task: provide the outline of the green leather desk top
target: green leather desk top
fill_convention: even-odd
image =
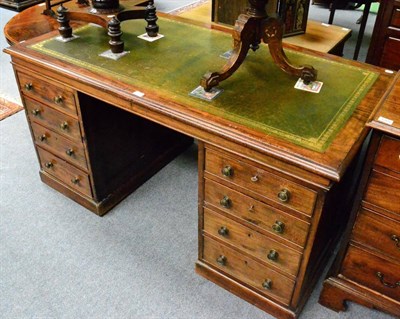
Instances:
[[[154,42],[147,42],[136,37],[144,33],[145,21],[125,21],[122,26],[125,49],[131,52],[118,60],[107,59],[98,55],[109,49],[107,31],[94,25],[89,25],[73,32],[80,37],[65,44],[52,38],[30,46],[35,50],[132,85],[142,92],[156,91],[158,95],[175,102],[220,116],[231,121],[286,140],[314,151],[323,152],[343,126],[376,79],[378,74],[356,67],[293,51],[284,51],[294,65],[311,64],[318,70],[318,80],[324,83],[321,92],[317,94],[294,89],[297,78],[283,73],[272,61],[267,47],[263,45],[257,52],[250,51],[245,61],[232,77],[220,84],[223,91],[217,98],[211,101],[205,101],[188,94],[199,85],[200,78],[208,71],[219,71],[226,61],[220,55],[232,48],[232,38],[227,34],[165,19],[159,19],[160,33],[166,36]]]

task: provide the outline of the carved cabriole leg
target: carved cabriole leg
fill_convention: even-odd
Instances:
[[[120,25],[120,22],[115,16],[109,21],[108,26],[108,34],[110,37],[109,43],[111,51],[114,53],[122,53],[124,49],[124,43],[121,39],[122,33]]]
[[[157,26],[156,22],[158,18],[156,14],[156,9],[154,5],[154,1],[149,1],[149,2],[146,8],[145,19],[146,20],[148,24],[146,28],[145,27],[148,36],[151,37],[155,37],[158,35],[159,29],[158,24]]]
[[[72,29],[69,24],[69,20],[67,12],[67,10],[62,4],[58,7],[57,12],[57,22],[59,23],[59,27],[58,29],[60,34],[63,39],[67,39],[72,38]]]
[[[246,14],[241,14],[236,21],[232,36],[234,41],[234,47],[231,56],[220,72],[209,72],[204,75],[201,80],[200,85],[207,91],[211,90],[211,88],[218,85],[222,81],[230,77],[239,67],[245,59],[251,45],[257,43],[256,35],[256,25],[258,21]]]
[[[263,27],[262,25],[263,35],[263,41],[268,44],[269,50],[273,60],[283,71],[289,74],[301,77],[306,84],[317,79],[317,71],[312,66],[306,65],[298,67],[293,66],[289,61],[282,47],[283,28],[281,23],[278,19],[270,17],[263,21]]]

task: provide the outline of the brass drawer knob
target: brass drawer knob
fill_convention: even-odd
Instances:
[[[66,150],[66,154],[69,156],[75,155],[74,154],[74,150],[71,148],[70,148]]]
[[[272,280],[268,279],[266,279],[262,284],[262,286],[264,289],[271,290],[272,288]]]
[[[278,199],[282,202],[288,202],[290,198],[290,192],[286,189],[282,189],[278,194]]]
[[[78,184],[80,180],[79,177],[75,177],[71,179],[71,182],[76,185],[77,184]]]
[[[380,272],[377,272],[376,275],[379,279],[382,284],[386,287],[391,288],[395,288],[400,287],[400,280],[393,284],[386,282],[385,282],[384,278],[384,274]]]
[[[228,196],[224,196],[220,201],[220,205],[226,208],[230,208],[232,206],[232,202],[230,198]]]
[[[47,138],[46,134],[43,134],[39,136],[38,139],[42,142],[44,142]]]
[[[227,262],[227,258],[223,255],[220,255],[216,260],[219,265],[224,266],[225,266]]]
[[[251,177],[251,181],[254,182],[258,182],[259,180],[259,179],[258,175],[255,175]]]
[[[218,231],[218,234],[225,237],[228,236],[229,232],[229,229],[227,227],[223,226],[221,226]]]
[[[396,235],[393,234],[391,237],[391,241],[392,239],[395,243],[395,245],[399,250],[400,248],[400,237]]]
[[[61,104],[63,101],[63,97],[61,95],[57,95],[59,96],[54,97],[54,102],[57,104]]]
[[[37,116],[41,113],[40,109],[34,109],[30,112],[35,116]]]
[[[51,162],[47,162],[44,164],[47,169],[48,167],[48,169],[53,167],[53,163]]]
[[[29,83],[27,83],[24,85],[25,89],[25,90],[30,91],[33,89],[33,85],[30,81]]]
[[[270,250],[269,254],[267,256],[268,259],[272,261],[276,261],[278,260],[279,254],[278,252],[274,250]]]
[[[65,121],[60,124],[60,128],[63,130],[67,130],[69,126],[67,122]]]
[[[284,223],[280,221],[276,221],[275,224],[272,225],[272,229],[277,233],[283,233],[285,225]]]
[[[222,171],[221,171],[223,175],[227,177],[231,177],[233,174],[233,168],[231,166],[227,165],[228,166],[223,167]]]

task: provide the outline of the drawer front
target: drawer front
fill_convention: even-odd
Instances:
[[[35,142],[37,145],[42,147],[47,148],[53,153],[58,156],[76,165],[85,170],[88,170],[84,149],[82,143],[72,141],[36,123],[32,123],[32,128],[34,136]]]
[[[342,265],[342,274],[347,278],[396,300],[400,300],[400,263],[394,263],[369,253],[357,247],[350,245],[346,256]]]
[[[81,134],[79,126],[79,122],[75,119],[65,114],[59,112],[51,108],[32,100],[25,98],[25,104],[30,120],[45,126],[66,137],[73,139],[78,142],[81,142]]]
[[[400,190],[400,179],[395,178],[385,174],[372,170],[364,198],[365,201],[378,206],[395,213],[400,215],[400,202],[399,198]]]
[[[382,55],[381,54],[380,66],[391,69],[396,70],[399,68],[400,62],[400,57],[398,53],[399,51],[400,53],[400,38],[390,37],[385,41],[384,45]],[[399,34],[400,36],[400,31]]]
[[[400,223],[376,214],[369,210],[362,208],[358,214],[356,222],[353,230],[352,237],[353,240],[367,246],[372,247],[400,261]]]
[[[207,237],[203,237],[204,249],[203,257],[206,262],[226,273],[236,279],[254,288],[259,292],[269,297],[274,298],[285,305],[289,305],[295,282],[284,276],[246,256],[245,256],[234,250]]]
[[[207,149],[206,158],[206,171],[234,184],[247,189],[260,195],[274,202],[279,203],[285,206],[296,210],[310,216],[312,214],[316,200],[316,193],[313,191],[302,186],[253,166],[233,158],[220,156]]]
[[[297,275],[302,254],[296,251],[291,249],[286,246],[271,239],[266,236],[248,228],[208,209],[204,209],[204,231],[213,236],[217,237],[221,240],[234,246],[241,250],[246,252],[257,258],[294,276]]]
[[[52,107],[62,111],[76,117],[77,113],[73,91],[67,87],[63,87],[53,84],[23,73],[17,72],[21,91],[23,95],[28,96],[46,104]]]
[[[281,211],[231,189],[213,181],[205,179],[205,201],[210,204],[224,211],[246,220],[248,222],[264,229],[280,238],[284,238],[302,247],[304,247],[308,234],[309,224],[303,221]]]
[[[46,151],[38,147],[37,149],[39,154],[41,168],[46,172],[52,175],[57,178],[69,187],[87,196],[92,197],[91,189],[88,174],[76,168],[69,164],[65,161]]]
[[[400,172],[400,140],[386,136],[383,136],[376,156],[375,163],[376,164],[394,171]]]
[[[397,28],[400,28],[400,8],[394,8],[390,25]]]

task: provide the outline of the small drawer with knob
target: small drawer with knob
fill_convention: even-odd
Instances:
[[[204,232],[241,250],[286,273],[295,277],[297,274],[302,255],[302,253],[286,246],[260,233],[242,225],[208,209],[204,209]]]
[[[203,240],[203,261],[234,278],[234,279],[250,286],[258,292],[267,296],[285,305],[289,305],[291,297],[294,287],[295,281],[275,271],[251,258],[244,255],[239,252],[208,237],[204,235]]]
[[[31,122],[38,123],[53,130],[58,133],[69,138],[74,139],[79,142],[81,142],[81,134],[78,120],[65,114],[58,112],[58,111],[28,98],[25,98],[25,105],[28,116]]]
[[[73,90],[67,87],[63,86],[55,85],[54,83],[45,81],[29,75],[19,72],[17,73],[20,86],[21,92],[24,95],[39,101],[68,114],[72,116],[77,116],[77,112]]]
[[[377,251],[400,261],[400,223],[362,207],[358,213],[355,225],[352,232],[352,240],[365,246],[370,247]]]
[[[384,135],[381,140],[376,156],[375,160],[375,164],[386,168],[400,173],[400,140],[396,138],[391,137]]]
[[[287,240],[301,247],[304,247],[307,239],[310,225],[309,223],[268,205],[254,199],[230,188],[211,180],[205,179],[204,187],[205,203],[206,207],[213,207],[238,217],[253,225],[255,225],[265,230],[273,236]]]
[[[345,258],[341,266],[341,274],[348,279],[353,281],[360,285],[364,286],[393,299],[399,301],[400,299],[400,261],[396,261],[392,259],[387,259],[382,255],[377,252],[367,251],[355,244],[350,244]]]
[[[58,156],[79,167],[87,171],[88,169],[83,144],[66,138],[57,133],[50,130],[45,127],[35,123],[32,123],[31,127],[36,145],[46,149]]]
[[[317,196],[316,192],[303,186],[286,179],[243,161],[238,158],[219,154],[207,148],[206,154],[205,167],[205,172],[219,178],[226,182],[232,183],[232,187],[239,187],[250,194],[255,193],[264,198],[307,215],[311,216],[313,212]]]
[[[50,153],[45,150],[38,147],[37,149],[40,161],[40,164],[43,170],[44,171],[62,181],[66,186],[71,188],[87,196],[92,197],[91,187],[88,174],[81,170],[71,165],[62,159]]]

